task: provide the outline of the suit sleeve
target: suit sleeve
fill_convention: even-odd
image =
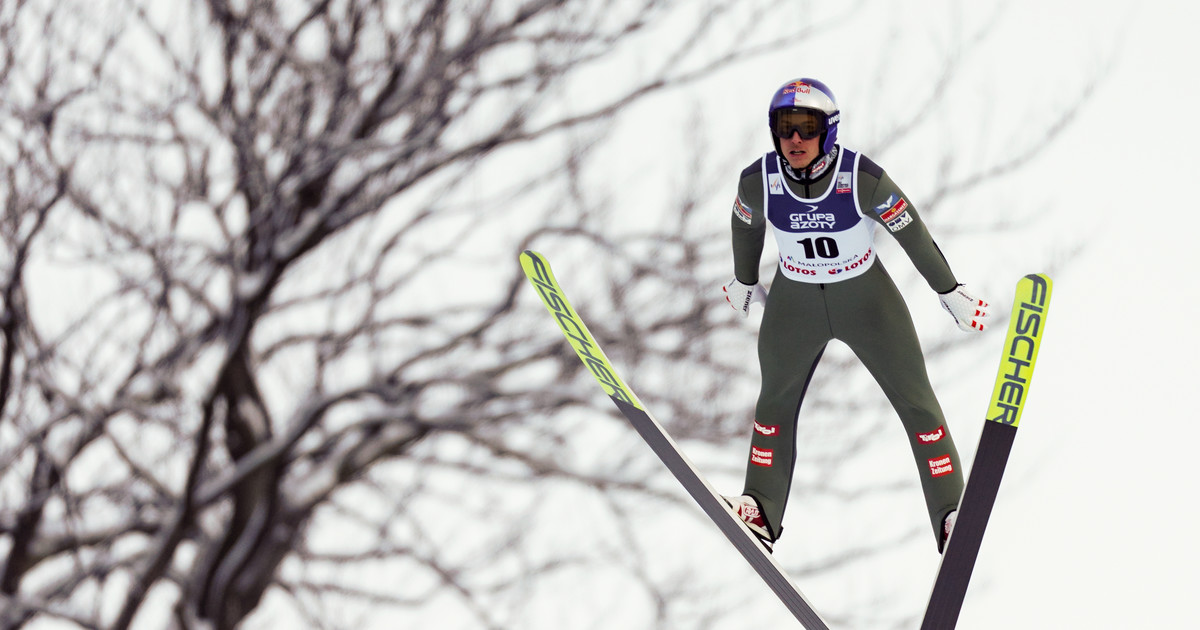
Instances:
[[[860,160],[858,176],[858,193],[860,206],[865,214],[879,223],[897,240],[919,272],[934,291],[942,293],[952,290],[958,282],[946,259],[934,240],[915,207],[885,171],[864,155]]]
[[[732,244],[735,277],[744,284],[752,285],[759,281],[758,271],[764,244],[766,225],[763,213],[763,189],[760,163],[756,161],[742,171],[735,199],[733,205],[731,218]]]

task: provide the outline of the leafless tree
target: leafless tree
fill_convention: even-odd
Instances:
[[[260,613],[268,626],[361,627],[437,613],[446,627],[518,628],[553,602],[557,585],[582,573],[618,574],[646,595],[661,627],[711,623],[725,613],[682,580],[612,552],[619,545],[639,545],[637,505],[680,503],[642,452],[619,440],[590,455],[576,438],[602,439],[612,414],[593,410],[595,388],[524,291],[515,256],[523,248],[552,244],[592,269],[583,302],[602,317],[593,330],[643,384],[637,388],[683,440],[720,443],[743,438],[745,409],[733,409],[721,393],[755,378],[723,352],[753,333],[729,328],[724,305],[709,298],[716,243],[697,218],[705,197],[721,192],[697,171],[691,194],[679,198],[674,228],[616,242],[605,227],[611,210],[587,188],[588,149],[600,145],[614,115],[647,97],[686,86],[720,68],[804,38],[794,27],[763,36],[756,19],[770,2],[337,0],[28,2],[0,2],[0,91],[4,254],[0,267],[0,627],[50,620],[81,628],[232,628]],[[606,519],[597,543],[563,530],[539,497],[557,492],[589,493]],[[797,569],[806,574],[846,559],[845,553]],[[836,447],[854,450],[866,432]],[[836,26],[853,7],[828,18]]]

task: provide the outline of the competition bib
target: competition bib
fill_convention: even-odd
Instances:
[[[810,283],[830,283],[852,278],[865,272],[874,261],[874,221],[864,216],[858,205],[855,189],[859,154],[842,148],[839,155],[833,183],[820,198],[805,199],[796,195],[787,187],[781,170],[780,157],[774,152],[766,154],[762,161],[764,188],[764,213],[774,232],[780,254],[780,268],[788,279]]]

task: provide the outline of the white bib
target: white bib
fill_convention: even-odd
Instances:
[[[762,162],[764,189],[764,214],[775,235],[780,255],[780,268],[785,276],[793,280],[810,283],[829,283],[849,279],[864,273],[875,261],[874,242],[875,221],[865,216],[858,205],[856,190],[859,154],[843,149],[839,153],[833,183],[820,198],[808,199],[797,197],[785,183],[779,156],[773,152],[764,155]]]

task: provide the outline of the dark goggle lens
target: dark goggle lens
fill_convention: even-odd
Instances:
[[[825,115],[808,110],[777,110],[774,114],[772,122],[773,131],[777,137],[785,139],[791,137],[795,133],[799,133],[801,139],[808,140],[819,136],[826,131]]]

